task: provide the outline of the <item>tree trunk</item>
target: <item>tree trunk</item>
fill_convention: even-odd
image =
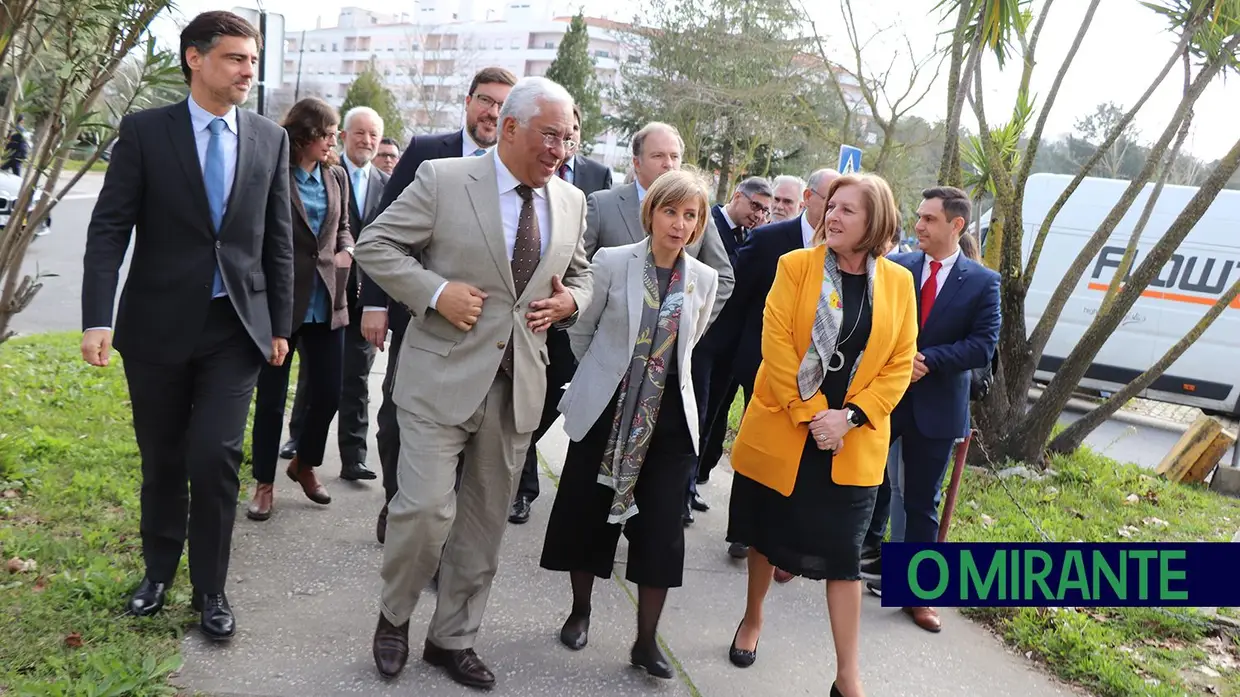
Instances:
[[[970,17],[968,0],[961,0],[958,12],[957,22],[953,35],[948,81],[947,101],[949,109],[944,125],[945,133],[945,144],[942,156],[938,178],[938,182],[943,185],[960,187],[962,182],[959,151],[959,136],[961,113],[963,109],[963,101],[958,104],[957,95],[961,89],[967,90],[967,75],[962,75],[962,64],[964,60],[965,35]]]
[[[1156,363],[1103,403],[1072,424],[1053,439],[1047,449],[1053,453],[1071,453],[1081,446],[1085,438],[1120,409],[1130,400],[1147,388],[1184,354],[1191,345],[1196,342],[1240,293],[1240,280],[1238,280],[1215,303],[1193,328],[1164,354]]]

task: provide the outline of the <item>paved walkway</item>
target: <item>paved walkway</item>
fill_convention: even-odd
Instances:
[[[827,695],[833,675],[833,659],[822,585],[799,579],[771,590],[757,665],[747,670],[736,669],[727,661],[727,649],[744,607],[745,569],[725,554],[726,500],[731,474],[725,465],[701,492],[715,507],[688,530],[685,586],[670,593],[661,625],[663,639],[680,668],[678,680],[660,681],[626,665],[635,627],[635,589],[620,581],[596,582],[590,647],[575,654],[560,645],[556,637],[571,600],[567,577],[539,569],[538,558],[554,492],[554,481],[543,473],[542,492],[528,525],[509,527],[477,650],[497,675],[496,695],[635,696]],[[381,548],[374,539],[374,520],[384,498],[378,481],[358,486],[339,480],[335,449],[329,446],[329,462],[321,469],[334,501],[324,508],[308,502],[288,478],[277,477],[275,516],[263,524],[237,516],[228,596],[238,616],[239,634],[226,646],[211,645],[193,631],[184,640],[185,665],[177,681],[192,692],[219,697],[333,697],[340,695],[422,697],[476,694],[419,661],[421,644],[435,598],[425,593],[411,623],[412,660],[397,681],[382,682],[373,665],[370,642],[377,615]],[[950,611],[944,612],[945,630],[937,636],[920,631],[896,610],[882,608],[876,598],[866,596],[863,612],[862,661],[869,697],[1044,697],[1080,694],[1056,683],[980,628]],[[559,472],[567,440],[556,428],[540,446],[548,471]],[[381,354],[372,375],[372,395],[379,395],[385,354]],[[379,466],[372,446],[372,467]]]

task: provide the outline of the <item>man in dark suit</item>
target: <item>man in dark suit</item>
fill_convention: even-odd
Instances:
[[[919,295],[919,351],[914,362],[912,383],[891,416],[893,449],[899,447],[903,457],[889,459],[889,463],[903,461],[899,471],[887,473],[893,500],[902,500],[905,515],[904,542],[929,543],[937,541],[939,494],[955,441],[969,430],[970,370],[989,365],[997,344],[1001,322],[999,274],[961,254],[958,240],[970,221],[971,205],[968,195],[955,187],[935,187],[923,191],[916,227],[920,250],[889,257],[912,271]],[[941,630],[941,619],[933,607],[904,608],[918,626],[933,633]],[[874,554],[872,539],[861,570],[869,578],[881,575],[881,554]],[[875,522],[880,522],[890,514],[890,505],[874,509]]]
[[[339,451],[341,459],[341,478],[350,481],[376,479],[375,473],[366,466],[369,403],[368,394],[368,378],[377,349],[363,336],[361,329],[360,270],[355,263],[350,269],[347,288],[349,323],[345,328],[342,389],[337,421]],[[372,161],[383,137],[384,123],[378,113],[367,107],[355,107],[345,114],[343,120],[344,162],[349,182],[349,230],[360,232],[376,215],[389,176],[378,169]],[[310,372],[301,370],[289,425],[290,439],[281,447],[280,456],[290,460],[296,453],[297,443],[308,406]]]
[[[571,380],[576,369],[576,362],[565,330],[552,328],[548,332],[547,343],[549,362],[546,370],[547,390],[541,420],[532,437],[508,520],[514,524],[522,524],[528,521],[532,503],[539,495],[537,444],[559,417],[558,406],[564,391],[563,386]],[[612,186],[612,176],[610,168],[583,155],[579,151],[568,156],[558,169],[558,176],[572,184],[588,196],[596,191],[609,190]],[[580,142],[582,117],[579,105],[574,104],[574,140]]]
[[[193,607],[201,612],[201,630],[215,640],[233,636],[236,624],[224,593],[238,493],[241,449],[252,394],[264,361],[279,366],[285,359],[293,312],[293,266],[287,134],[269,119],[236,108],[246,100],[255,75],[261,37],[252,25],[229,11],[198,14],[181,33],[181,66],[191,91],[187,101],[131,114],[122,120],[103,187],[89,225],[84,259],[82,355],[92,365],[107,366],[112,342],[113,306],[120,268],[136,226],[137,241],[116,318],[116,348],[124,357],[136,438],[142,458],[141,529],[146,574],[127,604],[130,615],[148,616],[162,609],[188,534]]]
[[[21,176],[21,165],[27,158],[29,154],[29,145],[26,132],[23,125],[24,121],[24,115],[18,114],[5,146],[3,162],[0,166],[0,171],[6,170],[17,176]]]
[[[465,106],[466,126],[460,131],[412,138],[385,187],[376,215],[380,214],[412,183],[421,164],[428,160],[486,154],[497,143],[499,112],[517,78],[505,68],[489,67],[478,72],[473,78]],[[389,327],[392,333],[387,367],[382,389],[383,400],[377,416],[377,442],[386,498],[389,503],[397,493],[396,469],[400,450],[399,428],[396,421],[397,409],[392,397],[401,344],[410,319],[408,309],[393,301],[382,289],[363,275],[361,301],[363,308],[361,328],[365,338],[377,348],[383,351]],[[388,507],[386,502],[377,519],[376,536],[381,543],[385,540]]]
[[[710,508],[697,492],[696,485],[707,483],[710,473],[722,455],[723,443],[728,426],[728,414],[739,385],[733,375],[732,363],[735,356],[735,341],[741,328],[738,323],[744,318],[743,309],[739,308],[734,285],[733,294],[695,351],[693,369],[695,390],[704,406],[701,410],[701,437],[697,470],[691,483],[690,505],[693,510],[706,511]],[[726,249],[736,275],[740,274],[737,251],[747,239],[750,231],[764,225],[771,211],[773,191],[770,182],[760,177],[750,177],[741,182],[726,205],[715,205],[711,210],[715,225]]]

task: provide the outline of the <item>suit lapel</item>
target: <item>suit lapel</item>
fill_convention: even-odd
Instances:
[[[627,293],[629,316],[629,325],[628,329],[629,345],[635,345],[640,325],[641,316],[644,304],[644,294],[645,246],[639,246],[634,249],[626,267]]]
[[[638,198],[637,187],[634,182],[618,192],[618,202],[620,217],[623,221],[629,233],[631,241],[635,243],[644,239],[645,235],[641,225],[641,206]]]
[[[297,165],[290,165],[289,175],[290,183],[290,197],[293,211],[297,214],[306,230],[311,230],[309,219],[300,196],[300,190],[295,173]]]
[[[360,213],[359,219],[362,225],[367,224],[370,220],[371,216],[381,202],[383,191],[385,184],[380,173],[377,169],[372,167],[369,176],[366,200]],[[354,231],[355,238],[360,231]]]
[[[204,229],[209,235],[213,235],[209,205],[207,200],[201,162],[198,154],[195,136],[187,102],[183,102],[170,109],[169,114],[168,133],[178,160],[186,177],[191,198],[200,209],[199,219],[204,221]]]
[[[470,180],[465,187],[477,219],[480,229],[497,269],[507,288],[515,295],[515,286],[505,244],[503,223],[496,181],[495,163],[493,157],[481,157],[468,174]]]
[[[242,181],[246,174],[251,171],[256,153],[256,142],[253,125],[251,118],[262,118],[251,112],[245,111],[237,108],[238,146],[236,167],[233,181],[220,231],[226,229],[240,207],[241,199],[246,190],[245,186]]]
[[[320,168],[320,174],[326,194],[326,209],[317,239],[319,249],[323,249],[329,239],[333,239],[335,231],[339,229],[340,221],[340,216],[348,214],[342,210],[340,198],[339,185],[328,185],[327,181],[329,177],[335,180],[335,172],[331,169]],[[334,229],[327,227],[334,225]]]
[[[696,330],[696,321],[699,305],[698,298],[701,292],[690,292],[696,290],[697,273],[695,269],[689,262],[686,253],[685,268],[684,295],[679,323],[677,342],[678,366],[687,365],[689,345],[693,334]]]

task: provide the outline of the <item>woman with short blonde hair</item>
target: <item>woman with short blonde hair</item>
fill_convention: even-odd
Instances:
[[[765,305],[761,362],[752,396],[731,453],[735,472],[727,540],[749,545],[747,607],[728,654],[739,668],[754,664],[763,620],[763,603],[775,566],[806,578],[824,581],[836,655],[836,679],[831,688],[831,697],[861,697],[859,634],[861,599],[860,552],[887,460],[891,414],[910,383],[917,336],[916,303],[911,272],[884,257],[898,225],[898,211],[887,182],[872,174],[851,174],[835,180],[828,191],[825,217],[814,234],[820,245],[783,255]]]
[[[540,565],[549,570],[570,572],[573,605],[560,633],[560,642],[577,651],[587,645],[593,578],[610,578],[619,536],[623,531],[629,541],[625,578],[638,586],[638,628],[629,661],[657,677],[669,679],[675,674],[656,642],[657,627],[668,589],[682,585],[684,554],[683,497],[696,460],[699,424],[691,376],[693,351],[709,324],[717,285],[717,272],[684,252],[685,247],[702,236],[708,215],[708,189],[699,176],[689,171],[672,171],[659,177],[644,197],[641,219],[648,237],[639,243],[597,250],[591,266],[594,298],[567,333],[579,366],[560,403],[570,443],[545,538]]]

